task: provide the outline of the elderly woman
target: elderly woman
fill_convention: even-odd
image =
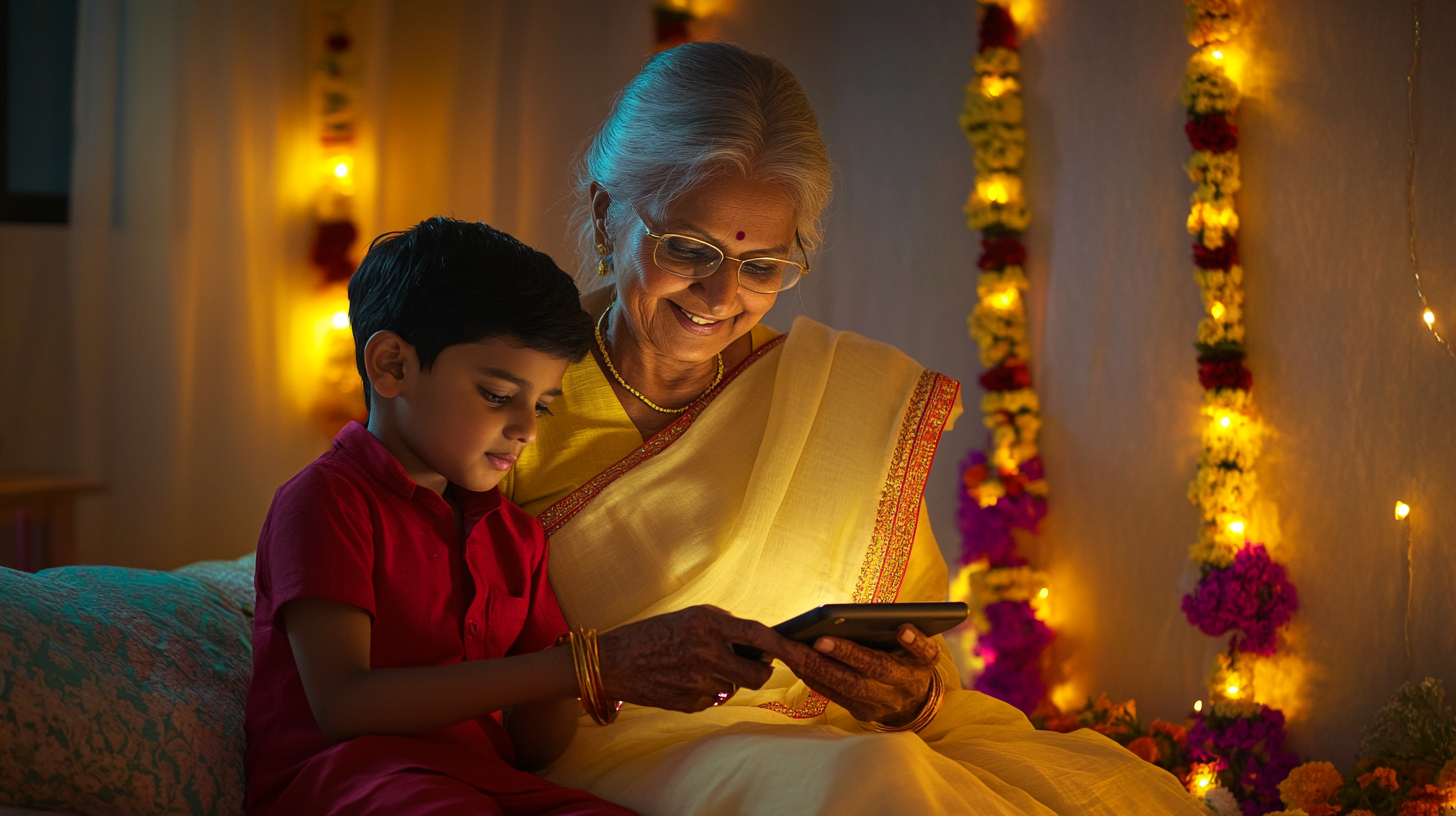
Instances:
[[[800,318],[785,336],[759,323],[778,295],[808,274],[831,184],[829,162],[813,110],[792,73],[771,58],[725,43],[695,43],[655,56],[623,92],[584,155],[578,181],[586,306],[598,321],[596,350],[566,374],[564,391],[503,490],[542,521],[552,542],[551,579],[571,625],[611,631],[600,640],[602,683],[617,696],[660,707],[626,706],[610,726],[585,725],[546,776],[650,814],[806,813],[925,814],[1204,814],[1173,777],[1090,730],[1067,735],[1035,731],[1019,710],[964,689],[941,643],[905,626],[895,655],[828,638],[811,648],[783,640],[771,678],[757,690],[737,687],[727,675],[758,680],[731,651],[733,616],[775,624],[826,602],[944,601],[947,572],[920,498],[940,435],[959,412],[958,385],[887,346]]]

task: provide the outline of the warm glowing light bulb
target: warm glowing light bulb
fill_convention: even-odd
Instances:
[[[1401,501],[1397,501],[1395,507],[1395,518],[1398,520],[1404,520],[1409,514],[1411,509],[1409,505]]]
[[[1216,771],[1217,766],[1205,763],[1195,763],[1192,768],[1192,772],[1189,785],[1189,789],[1196,794],[1204,795],[1208,789],[1215,786],[1217,782]]]
[[[987,199],[994,203],[1005,204],[1009,199],[1009,195],[1006,186],[999,182],[993,182],[987,185],[985,194]]]
[[[1221,320],[1226,313],[1226,307],[1220,302],[1214,302],[1210,308],[1210,315],[1216,320]]]
[[[331,318],[331,322],[334,328],[339,329],[348,328],[350,324],[348,312],[341,310],[335,312]]]
[[[994,98],[999,97],[1010,89],[1013,81],[1002,77],[986,76],[982,82],[982,89],[986,96]]]
[[[1236,685],[1231,685],[1227,687],[1227,691],[1230,696],[1238,696],[1240,688]]]
[[[1220,60],[1224,58],[1224,53],[1220,50],[1214,50],[1212,53],[1213,59]]]
[[[1229,531],[1235,534],[1242,535],[1245,530],[1245,525],[1243,521],[1233,521],[1228,526]]]
[[[1049,595],[1049,589],[1044,587],[1045,588],[1041,588],[1037,596],[1042,599],[1046,599]]]
[[[1203,708],[1203,700],[1197,700],[1193,707],[1195,712],[1201,712]]]
[[[1223,428],[1229,428],[1231,425],[1231,418],[1227,416],[1223,416],[1219,418],[1219,425]]]
[[[349,174],[349,168],[347,162],[340,161],[333,167],[333,172],[336,177],[342,179],[346,178]]]
[[[1432,310],[1426,309],[1423,314],[1423,320],[1428,326],[1433,326],[1435,318],[1435,316]]]

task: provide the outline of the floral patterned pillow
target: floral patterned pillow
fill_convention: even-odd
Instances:
[[[70,567],[28,574],[0,568],[0,806],[71,810],[90,815],[191,814],[238,816],[243,813],[244,707],[251,670],[250,621],[237,600],[215,582],[186,575],[109,567]]]

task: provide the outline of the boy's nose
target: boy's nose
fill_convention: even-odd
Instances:
[[[529,444],[535,440],[537,431],[537,419],[534,404],[513,417],[513,421],[505,430],[505,435],[509,438]]]

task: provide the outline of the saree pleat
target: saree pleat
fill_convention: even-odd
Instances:
[[[959,412],[958,385],[887,346],[800,318],[786,337],[755,333],[755,353],[706,399],[653,438],[629,447],[622,426],[631,424],[591,359],[567,372],[564,414],[542,423],[536,457],[519,462],[507,494],[541,518],[551,538],[551,579],[570,623],[604,629],[697,604],[714,604],[742,617],[775,624],[823,603],[945,599],[946,569],[928,526],[921,496],[940,434]],[[1206,814],[1170,775],[1089,730],[1070,735],[1035,731],[1019,710],[976,692],[962,691],[947,653],[940,667],[952,689],[935,721],[921,734],[870,733],[841,708],[812,693],[780,663],[763,690],[741,690],[724,706],[689,715],[625,705],[616,724],[603,728],[584,723],[568,750],[543,773],[557,784],[581,788],[648,814],[1065,814]]]

